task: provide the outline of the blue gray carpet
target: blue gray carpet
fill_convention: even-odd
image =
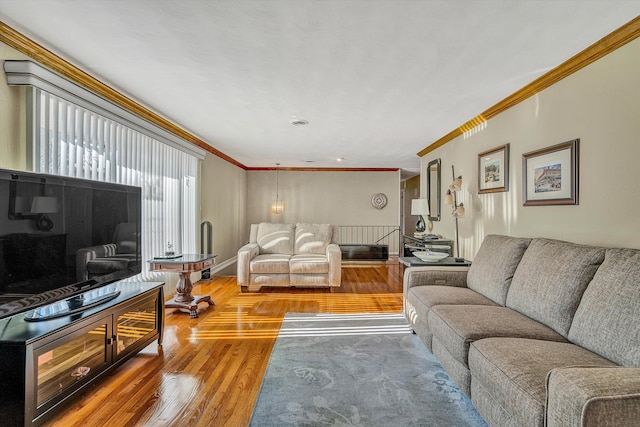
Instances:
[[[482,427],[486,425],[469,400],[450,379],[435,358],[412,332],[402,314],[337,315],[333,314],[296,314],[288,313],[285,317],[277,340],[271,355],[250,423],[253,427],[288,426],[409,426],[458,427],[467,426]]]

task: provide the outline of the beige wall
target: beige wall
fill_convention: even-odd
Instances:
[[[2,66],[2,70],[0,70],[0,168],[23,170],[27,170],[26,151],[26,130],[25,126],[26,106],[25,88],[21,87],[8,87],[6,80],[6,76],[3,70],[5,60],[20,60],[31,59],[5,44],[0,42],[0,66]]]
[[[214,253],[218,255],[216,261],[220,263],[236,256],[237,249],[245,243],[247,234],[246,227],[247,172],[242,169],[223,160],[213,154],[208,154],[201,163],[201,199],[200,203],[201,213],[201,221],[210,221],[213,229],[212,248]]]
[[[271,203],[275,200],[276,180],[275,171],[248,171],[247,176],[247,224],[263,222],[274,222],[287,223],[304,222],[327,223],[339,225],[399,225],[400,171],[387,172],[307,171],[279,171],[279,196],[285,203],[284,213],[279,215],[272,214],[270,210]],[[385,193],[388,201],[386,207],[380,210],[372,207],[371,200],[375,193]]]
[[[428,162],[435,158],[442,158],[444,191],[451,182],[451,164],[464,179],[462,198],[466,208],[466,216],[460,220],[461,255],[472,259],[485,235],[495,233],[517,236],[541,236],[588,244],[640,248],[640,38],[628,44],[487,122],[485,128],[466,138],[462,136],[421,158],[421,170],[424,177]],[[522,154],[580,137],[579,206],[522,206]],[[477,153],[505,144],[510,142],[510,191],[506,193],[477,194]],[[448,206],[443,205],[442,221],[434,223],[434,232],[453,238],[455,229]],[[421,194],[426,192],[423,182]]]

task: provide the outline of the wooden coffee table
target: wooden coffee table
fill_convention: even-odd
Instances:
[[[173,298],[165,303],[165,308],[176,308],[189,310],[190,318],[198,318],[197,308],[200,302],[206,302],[211,306],[215,304],[209,295],[192,295],[191,293],[193,286],[190,277],[191,273],[208,268],[214,264],[216,255],[206,254],[184,254],[176,257],[159,257],[148,261],[151,271],[168,272],[175,272],[179,274],[179,280],[176,287],[177,294]]]

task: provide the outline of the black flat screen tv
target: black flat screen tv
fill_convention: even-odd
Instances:
[[[66,177],[0,169],[0,318],[5,317],[58,301],[71,298],[141,272],[141,189],[137,187]]]

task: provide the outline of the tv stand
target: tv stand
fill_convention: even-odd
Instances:
[[[90,301],[100,299],[96,289],[85,293],[81,299],[89,302],[89,307],[72,307],[80,298],[49,304],[53,307],[36,309],[44,312],[54,310],[57,305],[70,312],[46,320],[34,322],[25,319],[34,317],[34,310],[0,319],[0,407],[0,419],[3,425],[38,425],[45,421],[106,374],[155,340],[161,345],[162,341],[164,310],[163,283],[151,282],[119,282],[106,286],[104,290],[113,298],[92,305]]]
[[[104,303],[113,299],[120,295],[120,291],[116,285],[108,285],[70,298],[56,303],[34,309],[28,312],[24,317],[24,321],[34,322],[45,321],[74,314]]]

